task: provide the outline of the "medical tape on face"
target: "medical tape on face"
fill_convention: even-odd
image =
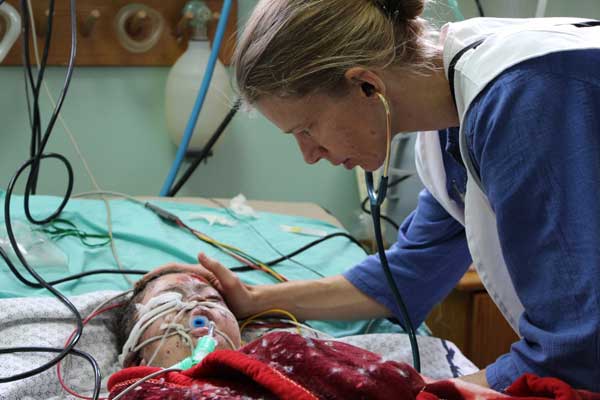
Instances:
[[[161,338],[160,342],[147,362],[147,366],[151,366],[155,358],[164,344],[165,339],[169,335],[171,327],[174,326],[181,325],[177,323],[171,324],[166,324],[162,323],[158,330],[163,330],[166,328],[162,328],[165,326],[167,327],[165,331]],[[177,313],[173,319],[173,321],[178,321],[183,314],[188,309],[184,308]]]
[[[215,333],[221,336],[232,350],[236,350],[237,348],[229,336],[222,331],[215,327],[214,329]],[[157,335],[146,340],[138,345],[133,351],[137,352],[138,351],[145,346],[155,341],[162,339],[165,335]],[[179,325],[186,334],[192,330],[191,328],[185,328],[180,324],[168,324],[171,325]],[[180,334],[178,330],[177,332],[172,332],[165,337],[175,336],[174,335]],[[193,346],[192,351],[193,353]],[[164,327],[167,328],[167,326]]]
[[[162,339],[163,335],[158,335],[149,338],[144,341],[140,343],[131,351],[136,352],[137,352],[143,348],[144,347],[158,340]],[[179,334],[178,332],[174,331],[165,336],[168,338],[169,337],[174,336]]]
[[[142,305],[136,304],[140,317],[132,329],[128,339],[123,347],[122,351],[118,358],[119,363],[123,365],[128,355],[132,352],[139,351],[143,346],[137,344],[139,340],[147,328],[158,319],[174,311],[189,310],[199,306],[204,306],[208,308],[215,308],[231,315],[235,321],[235,315],[228,309],[222,305],[206,301],[201,301],[181,302],[182,294],[175,292],[167,292],[153,298],[147,303]],[[215,331],[222,336],[234,350],[235,346],[230,338],[226,334],[216,329]],[[144,346],[157,338],[165,339],[166,335],[160,335],[143,342]],[[152,358],[156,355],[161,343]]]
[[[180,334],[189,345],[192,353],[193,351],[193,343],[191,337],[187,334],[193,329],[185,327],[178,322],[172,323],[162,324],[159,330],[167,330],[163,335],[158,335],[145,341],[137,346],[133,349],[134,352],[138,351],[146,345],[152,342],[160,339],[161,341],[155,350],[152,356],[148,362],[148,365],[150,365],[162,347],[166,338],[174,335],[175,334]],[[191,308],[201,307],[218,309],[228,313],[235,319],[235,317],[231,311],[219,304],[208,301],[193,301],[188,303],[188,307],[182,309],[174,319],[174,322],[178,320],[183,312]],[[232,350],[236,348],[232,340],[223,332],[215,328],[217,334],[223,337]],[[177,332],[171,333],[170,331],[171,328],[175,328]]]
[[[174,332],[169,333],[169,335],[178,334],[181,336],[188,346],[190,346],[190,350],[193,351],[194,347],[193,340],[191,336],[187,333],[191,330],[178,323],[170,323],[168,324],[162,324],[160,330],[167,330],[167,332],[174,330]]]
[[[190,347],[190,354],[193,353],[194,347],[192,339],[188,333],[192,331],[191,327],[185,327],[181,324],[177,322],[173,322],[169,323],[162,323],[159,329],[166,332],[163,334],[152,337],[137,345],[133,350],[135,352],[139,351],[145,346],[155,341],[160,340],[159,344],[150,358],[147,362],[147,365],[151,365],[157,355],[164,344],[164,340],[168,337],[176,335],[180,335],[183,339]],[[205,301],[204,302],[192,301],[175,316],[174,321],[178,321],[184,311],[198,307],[215,308],[229,313],[233,317],[231,311],[219,304]],[[215,327],[215,332],[223,338],[231,349],[235,350],[236,346],[228,335],[216,328]],[[175,332],[171,332],[171,329],[175,329]]]
[[[215,333],[216,333],[225,339],[225,340],[232,350],[237,350],[236,346],[235,345],[228,335],[223,332],[215,327],[214,329]]]
[[[118,359],[121,365],[123,365],[127,356],[136,346],[140,338],[148,327],[159,318],[174,311],[189,307],[193,308],[195,306],[190,303],[185,303],[181,301],[182,294],[174,292],[168,292],[151,299],[147,304],[138,307],[139,318],[133,327]]]

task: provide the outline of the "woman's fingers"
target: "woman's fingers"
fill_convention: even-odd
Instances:
[[[198,259],[199,263],[213,274],[214,274],[224,288],[229,289],[238,285],[241,283],[237,275],[224,266],[219,262],[207,256],[203,253],[198,253]]]
[[[252,303],[251,287],[243,284],[237,275],[217,261],[207,256],[203,253],[198,253],[198,259],[199,263],[213,274],[220,283],[221,289],[219,290],[236,316],[243,317],[248,314],[248,305]]]
[[[150,280],[162,275],[169,273],[175,273],[179,272],[186,273],[192,273],[200,276],[205,279],[218,290],[221,291],[220,283],[219,281],[212,272],[200,265],[196,264],[190,264],[170,263],[158,267],[146,274],[135,284],[136,288],[143,286]]]

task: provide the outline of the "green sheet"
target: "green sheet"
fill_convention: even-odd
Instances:
[[[209,245],[202,242],[188,232],[163,222],[154,213],[138,204],[125,200],[110,200],[114,237],[119,256],[124,268],[150,270],[157,266],[172,262],[195,263],[197,252],[203,252],[230,267],[241,266],[239,262]],[[328,233],[339,232],[339,228],[318,220],[270,213],[258,213],[258,218],[238,218],[234,227],[211,225],[207,221],[188,218],[191,213],[208,213],[233,219],[226,210],[184,203],[152,202],[157,205],[177,215],[192,227],[218,240],[240,248],[263,261],[269,261],[291,252],[318,238],[285,232],[279,226],[284,225],[307,227],[322,230]],[[276,270],[291,280],[319,278],[317,272],[325,276],[338,274],[353,266],[366,256],[364,252],[345,237],[331,239],[293,258],[295,262],[287,260],[277,266]],[[54,242],[68,258],[68,271],[54,268],[39,268],[35,270],[48,280],[95,269],[117,269],[110,247],[86,248],[77,237],[66,237]],[[82,231],[101,234],[107,232],[106,209],[102,201],[71,199],[60,217],[73,223]],[[75,295],[101,290],[128,290],[131,286],[121,275],[97,275],[56,286],[65,295]],[[18,281],[0,259],[0,298],[51,295],[43,289],[31,289]],[[364,333],[369,321],[349,322],[321,322],[310,323],[316,328],[337,336],[343,336]],[[51,214],[60,202],[60,198],[49,196],[35,196],[30,200],[33,217],[42,218]],[[248,271],[239,273],[242,280],[249,284],[265,284],[276,283],[272,277],[260,271]],[[22,197],[14,195],[11,205],[11,220],[26,223]],[[385,319],[371,324],[373,332],[392,332],[399,331],[398,327]],[[4,204],[4,192],[0,192],[0,201]],[[140,278],[134,275],[129,278],[134,281]],[[427,334],[426,328],[421,328],[420,333]],[[0,218],[4,222],[4,214]]]

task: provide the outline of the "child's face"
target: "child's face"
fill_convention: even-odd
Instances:
[[[149,283],[143,294],[140,304],[146,304],[152,298],[167,292],[176,292],[182,294],[182,302],[197,301],[211,302],[222,307],[210,307],[199,305],[192,309],[181,312],[174,311],[158,319],[147,328],[137,344],[154,337],[160,337],[166,332],[160,328],[162,324],[177,323],[186,328],[192,328],[188,333],[192,339],[194,347],[198,339],[208,333],[208,327],[195,328],[190,324],[193,316],[204,316],[215,324],[215,332],[214,337],[217,341],[217,349],[231,349],[231,345],[217,331],[221,331],[229,337],[237,349],[241,342],[239,328],[235,317],[231,312],[227,312],[221,308],[228,308],[220,293],[199,276],[186,272],[177,272],[164,275]],[[151,363],[152,366],[169,367],[191,355],[190,347],[179,333],[166,338],[160,346],[160,338],[150,343],[140,350],[141,365],[147,365],[157,348],[160,348]],[[174,328],[169,332],[175,332]]]

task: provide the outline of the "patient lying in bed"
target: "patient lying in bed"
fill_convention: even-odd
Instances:
[[[208,333],[208,324],[212,322],[217,343],[216,349],[237,350],[241,344],[241,335],[237,320],[217,290],[201,276],[197,275],[194,266],[174,264],[159,268],[147,274],[136,283],[132,297],[125,306],[116,328],[119,346],[122,350],[119,359],[122,366],[148,365],[162,367],[169,367],[189,356],[199,339]],[[250,341],[266,332],[264,328],[245,330],[245,341]],[[311,337],[329,336],[326,334],[303,330],[303,335]],[[288,325],[279,323],[277,327]]]
[[[332,340],[317,340],[286,332],[271,333],[240,348],[241,340],[237,321],[218,292],[203,278],[194,273],[194,267],[177,265],[158,269],[144,276],[136,285],[134,293],[121,318],[119,333],[123,347],[120,360],[125,369],[113,374],[107,384],[112,399],[140,379],[165,367],[170,367],[191,354],[199,338],[208,334],[208,323],[214,322],[218,350],[210,354],[199,364],[185,371],[167,373],[143,383],[138,389],[127,393],[121,398],[126,400],[163,398],[196,399],[210,398],[227,399],[277,398],[288,399],[349,398],[435,400],[441,398],[458,400],[507,398],[508,396],[457,380],[435,381],[419,374],[407,364],[388,360],[372,352],[344,343]],[[599,396],[574,391],[562,382],[527,376],[517,383],[510,394],[517,396],[561,397],[557,393],[570,393],[561,400],[589,399],[600,400]]]
[[[214,323],[218,350],[212,353],[200,364],[180,374],[174,373],[164,375],[162,380],[152,380],[141,385],[141,389],[125,394],[124,399],[164,398],[175,396],[179,398],[217,398],[229,399],[248,398],[389,398],[394,394],[404,393],[406,398],[412,398],[425,386],[425,380],[407,364],[384,360],[378,355],[344,343],[326,340],[316,340],[285,332],[271,333],[239,349],[241,340],[237,321],[218,292],[203,278],[195,274],[192,266],[172,266],[161,268],[146,275],[136,284],[133,295],[121,318],[119,333],[123,347],[120,359],[124,367],[140,366],[122,370],[111,377],[108,386],[113,398],[138,379],[163,367],[170,367],[189,355],[200,337],[208,334],[208,323]]]
[[[139,365],[149,365],[161,367],[169,367],[189,356],[199,338],[207,334],[210,322],[214,323],[217,349],[237,350],[241,343],[240,332],[236,318],[230,310],[217,290],[202,277],[195,274],[192,266],[174,265],[161,268],[147,274],[136,283],[132,297],[125,309],[118,325],[118,336],[122,351],[119,360],[124,367]]]

